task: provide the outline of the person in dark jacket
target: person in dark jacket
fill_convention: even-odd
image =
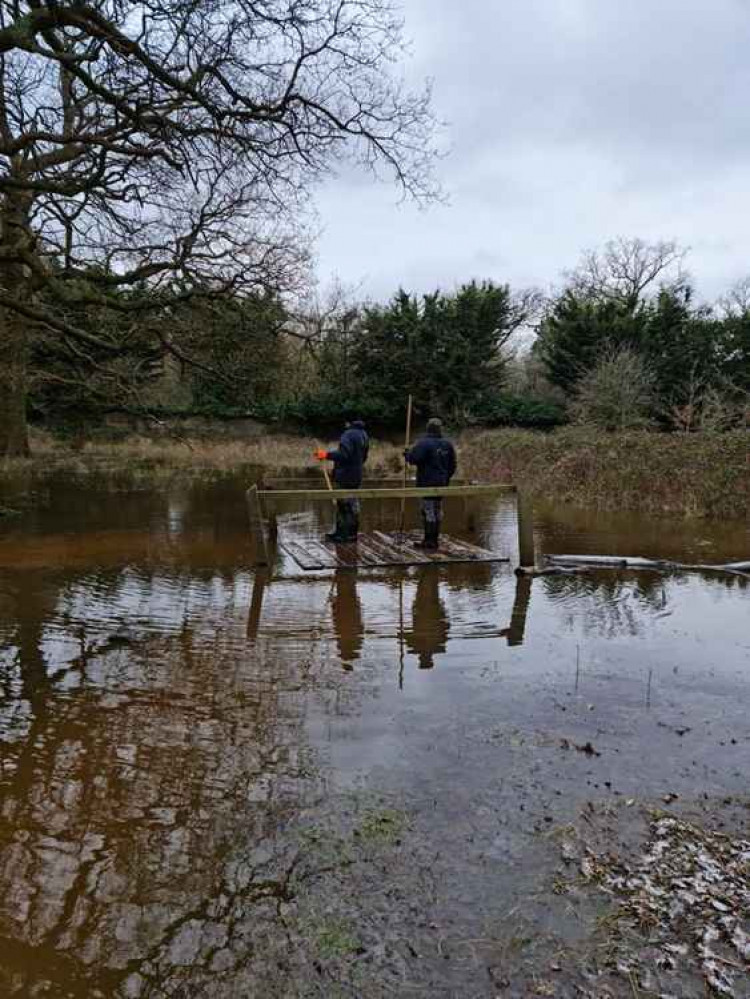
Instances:
[[[443,487],[448,486],[456,470],[457,464],[456,452],[452,443],[442,435],[442,423],[436,419],[432,419],[428,422],[426,436],[422,437],[414,446],[404,452],[407,462],[417,468],[417,487]],[[435,551],[439,544],[440,525],[442,520],[442,500],[436,497],[423,499],[421,503],[421,509],[424,528],[424,540],[417,543],[416,547]]]
[[[320,460],[330,460],[334,462],[333,480],[336,486],[343,489],[357,489],[361,486],[363,475],[363,467],[367,460],[369,449],[369,439],[362,421],[355,419],[347,423],[339,442],[338,448],[328,451],[322,449],[316,452],[316,457]],[[336,507],[336,524],[334,530],[326,535],[327,539],[338,543],[355,542],[358,534],[360,505],[357,499],[338,500]]]

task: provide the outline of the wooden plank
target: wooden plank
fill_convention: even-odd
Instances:
[[[329,568],[336,568],[337,563],[328,551],[309,551],[306,547],[299,543],[286,538],[282,538],[279,543],[281,547],[291,555],[294,559],[303,569],[310,570]]]
[[[492,554],[493,558],[497,553],[482,548],[466,541],[448,536],[440,543],[447,545],[448,551],[455,553],[457,555],[464,555],[470,557],[482,558]],[[505,561],[511,561],[507,557]]]
[[[416,553],[404,552],[391,538],[378,532],[367,536],[365,544],[372,553],[376,564],[404,565],[405,556],[412,563],[422,561]]]
[[[360,534],[357,544],[334,545],[313,538],[295,539],[285,536],[280,539],[281,546],[304,570],[373,568],[436,565],[463,563],[509,562],[508,558],[451,537],[444,537],[440,550],[435,552],[419,550],[412,547],[416,534],[406,537],[376,531]]]
[[[359,565],[359,561],[356,548],[353,544],[348,543],[338,544],[326,541],[325,543],[319,542],[325,549],[332,553],[335,558],[339,568],[355,568]]]
[[[303,569],[307,571],[327,569],[333,567],[325,564],[318,558],[311,558],[303,548],[286,541],[280,541],[279,545],[282,550],[292,557],[297,564]]]
[[[303,541],[299,542],[308,552],[311,558],[317,556],[325,560],[327,565],[334,568],[346,568],[356,566],[356,560],[354,560],[343,551],[341,546],[337,546],[323,541],[317,538],[305,538]]]
[[[386,544],[398,544],[399,548],[407,553],[413,559],[415,564],[426,563],[430,561],[422,551],[418,550],[413,547],[413,542],[407,542],[408,535],[404,535],[404,541],[394,539],[393,537],[376,530],[373,534]],[[415,536],[414,540],[417,540]]]
[[[413,553],[418,556],[422,555],[425,562],[456,561],[466,562],[477,561],[510,561],[509,559],[465,541],[446,535],[442,535],[440,543],[440,549],[436,552],[417,550]],[[409,534],[408,541],[410,551],[414,540],[417,540],[417,535]]]
[[[516,494],[516,487],[505,484],[479,485],[418,488],[335,489],[336,500],[351,499],[389,499],[496,495],[504,493]],[[270,503],[287,500],[330,501],[330,493],[322,489],[293,489],[291,490],[264,490],[259,494],[263,500]]]
[[[386,555],[374,548],[369,539],[366,540],[360,535],[356,547],[357,554],[356,556],[360,565],[373,567],[392,563],[392,556]]]

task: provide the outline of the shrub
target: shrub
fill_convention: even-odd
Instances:
[[[583,377],[579,383],[575,399],[569,410],[575,423],[587,424],[608,431],[643,428],[651,424],[655,401],[654,378],[639,355],[629,348],[621,348],[605,354],[593,370]]]

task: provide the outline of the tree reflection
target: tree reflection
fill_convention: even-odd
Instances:
[[[4,995],[105,996],[171,994],[175,983],[220,964],[225,974],[247,963],[255,907],[279,902],[294,859],[277,834],[320,791],[313,755],[305,743],[294,661],[247,659],[247,647],[229,624],[212,630],[188,623],[179,604],[172,611],[170,631],[143,628],[141,614],[125,635],[120,627],[107,637],[102,619],[95,640],[82,633],[76,621],[87,584],[80,578],[64,592],[23,579],[24,604],[16,608],[17,629],[7,636],[9,659],[20,671],[21,683],[3,686],[4,709],[28,703],[29,724],[22,729],[5,726],[0,791],[0,991]],[[110,622],[165,593],[164,580],[120,575],[105,601]],[[202,605],[229,604],[226,588],[218,600],[215,581],[203,587]],[[98,583],[89,581],[87,606],[94,617],[100,612]],[[54,645],[66,615],[71,624],[64,647]]]
[[[650,621],[669,612],[670,602],[680,598],[672,593],[674,585],[699,580],[702,587],[731,592],[748,589],[748,581],[737,575],[701,574],[682,572],[636,572],[607,569],[567,575],[544,576],[541,581],[550,600],[564,608],[570,620],[580,619],[586,631],[610,638],[620,635],[639,636]]]

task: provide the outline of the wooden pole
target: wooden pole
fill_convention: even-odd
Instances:
[[[535,567],[535,551],[533,525],[533,510],[530,502],[523,492],[519,490],[517,498],[518,541],[519,553],[519,567],[524,568]]]
[[[399,675],[398,682],[400,691],[403,689],[405,656],[404,655],[404,626],[403,603],[403,574],[399,579]]]
[[[330,475],[326,466],[321,461],[321,468],[324,479],[327,487],[327,491],[332,492],[334,491]],[[335,500],[332,500],[335,509]],[[321,447],[319,450],[323,450]]]
[[[329,472],[325,464],[321,462],[321,468],[327,490],[327,492],[333,493],[333,487]],[[332,500],[332,507],[335,513],[337,508],[335,500]],[[338,529],[338,520],[337,518],[333,529],[337,531]]]
[[[326,483],[327,489],[329,492],[333,493],[334,491],[332,483],[328,469],[324,466],[322,466],[323,475]],[[336,503],[335,499],[331,501],[333,502],[334,508]]]
[[[407,409],[405,443],[405,450],[410,447],[413,398],[411,394],[408,396]],[[405,513],[406,499],[402,498],[399,527],[399,533],[403,535],[405,522]],[[405,490],[407,486],[408,466],[408,461],[404,455],[403,484]]]
[[[266,588],[270,580],[270,572],[264,568],[256,570],[253,588],[252,597],[248,618],[247,631],[247,637],[253,641],[257,639],[261,617],[264,596]]]
[[[262,494],[266,491],[265,478],[260,479],[259,496],[259,508],[265,524],[268,538],[274,543],[278,540],[278,521],[275,509],[267,510],[262,500]]]
[[[257,550],[257,564],[262,565],[270,565],[270,559],[268,541],[264,519],[263,509],[257,485],[253,485],[246,493],[251,528],[260,542],[259,550]]]

